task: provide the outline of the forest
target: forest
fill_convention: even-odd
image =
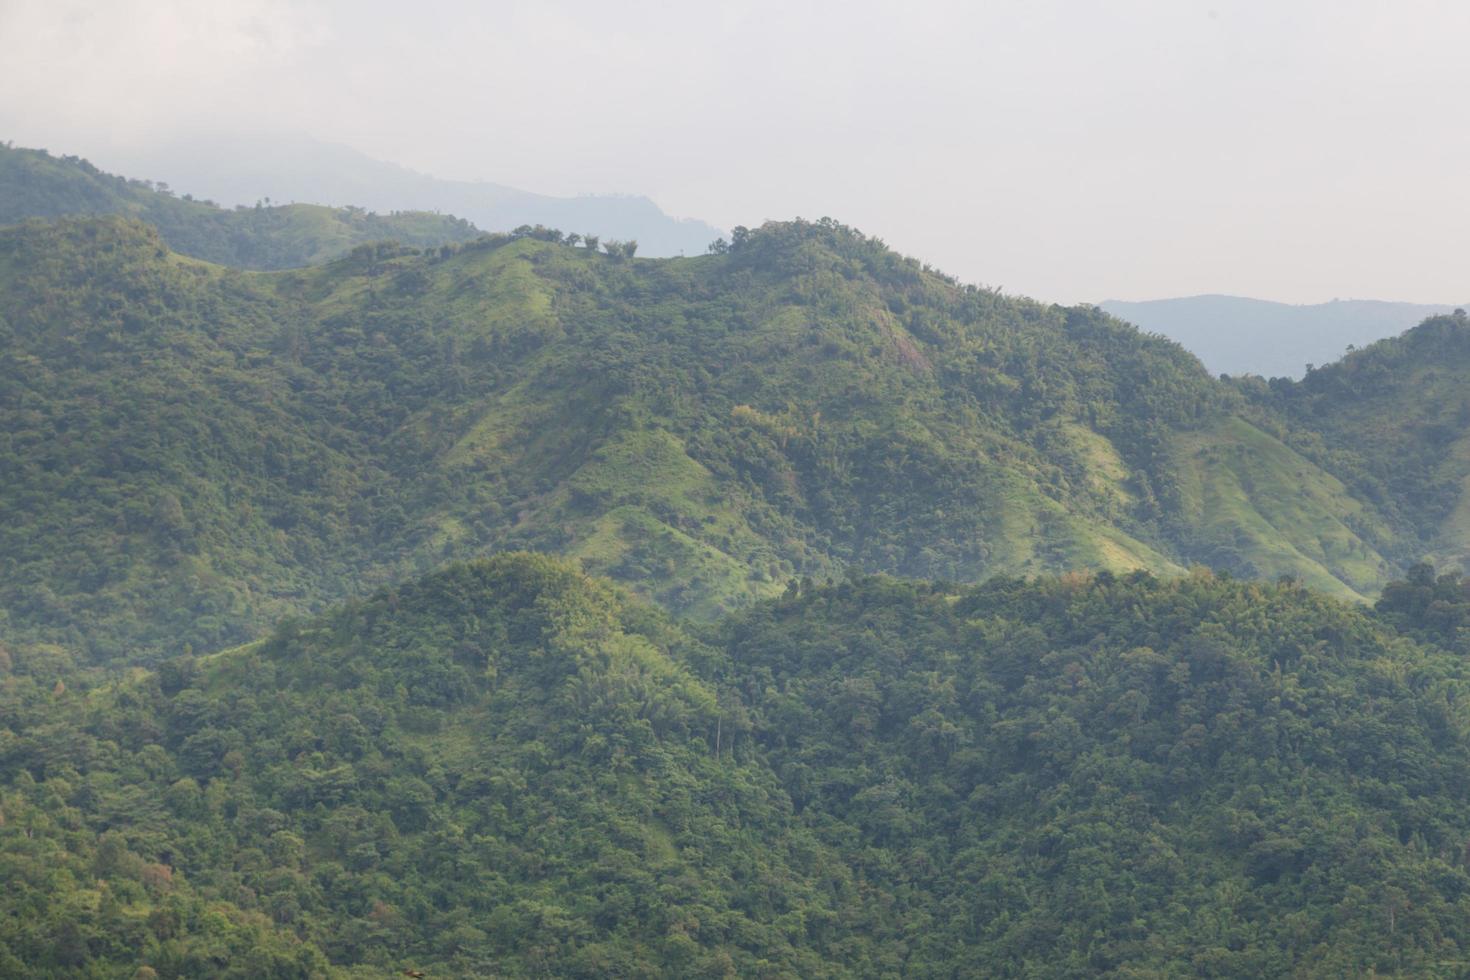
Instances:
[[[964,283],[830,218],[738,228],[700,257],[647,259],[629,242],[540,227],[484,235],[454,217],[279,205],[227,210],[99,171],[80,159],[0,147],[0,976],[100,978],[474,976],[1064,977],[1463,976],[1470,972],[1470,584],[1456,572],[1470,555],[1470,321],[1451,313],[1294,379],[1213,376],[1181,346],[1085,306],[1055,306]]]
[[[1462,651],[1466,583],[1425,569],[1388,589],[1376,610],[1317,595],[1295,583],[1248,583],[1199,571],[1174,579],[1104,573],[956,586],[873,577],[801,584],[714,623],[684,623],[559,559],[521,553],[454,565],[221,653],[178,657],[149,670],[78,669],[56,651],[6,651],[0,683],[0,973],[37,976],[377,976],[412,968],[438,975],[672,976],[1463,976],[1470,918],[1470,677]]]
[[[1469,460],[1456,390],[1470,371],[1464,317],[1446,316],[1297,381],[1211,378],[1187,351],[1085,307],[1049,306],[962,284],[832,220],[765,225],[698,259],[643,260],[629,246],[534,228],[430,248],[388,243],[360,245],[327,264],[266,273],[225,268],[173,252],[157,230],[131,217],[103,216],[20,223],[0,230],[0,459],[0,543],[11,562],[0,580],[0,612],[14,641],[61,644],[94,660],[144,662],[246,642],[286,615],[301,615],[449,561],[517,547],[567,555],[676,612],[709,620],[781,591],[789,578],[872,572],[955,581],[1089,569],[1179,574],[1196,563],[1257,579],[1291,575],[1326,593],[1365,601],[1422,558],[1453,568],[1470,552]]]

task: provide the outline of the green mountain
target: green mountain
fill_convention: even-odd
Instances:
[[[1288,575],[1343,597],[1365,597],[1426,552],[1422,520],[1457,520],[1415,507],[1419,483],[1381,444],[1395,481],[1375,490],[1370,467],[1335,447],[1331,425],[1302,407],[1316,375],[1298,388],[1224,384],[1174,343],[1143,334],[1091,308],[1053,307],[964,286],[834,222],[768,224],[699,259],[641,260],[614,242],[610,254],[543,229],[423,250],[399,245],[361,246],[337,262],[295,270],[251,274],[181,257],[151,228],[127,218],[92,218],[0,228],[0,554],[0,625],[10,638],[135,659],[246,642],[276,619],[492,549],[527,548],[572,556],[677,612],[708,618],[781,591],[790,578],[873,571],[958,581],[1075,568],[1177,573],[1196,561],[1255,578]]]
[[[85,160],[0,144],[0,226],[31,218],[113,214],[134,217],[156,227],[169,247],[180,253],[220,264],[253,269],[282,269],[318,263],[338,257],[356,245],[389,239],[420,246],[472,239],[481,234],[467,221],[435,213],[406,211],[383,215],[352,207],[327,207],[311,204],[225,208],[169,193],[166,186],[105,174]]]
[[[261,643],[120,675],[70,669],[56,648],[7,649],[0,669],[0,973],[41,977],[380,976],[412,968],[443,976],[1462,976],[1470,960],[1470,735],[1460,706],[1470,685],[1464,650],[1437,646],[1470,611],[1465,584],[1421,572],[1387,591],[1382,616],[1287,585],[1244,584],[1198,573],[1163,582],[1143,573],[944,587],[873,578],[789,591],[707,627],[691,627],[545,556],[511,555],[448,568],[311,620],[287,622]]]

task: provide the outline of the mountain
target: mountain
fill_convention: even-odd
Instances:
[[[310,620],[286,622],[259,644],[116,675],[72,668],[54,647],[17,645],[0,660],[0,973],[40,977],[381,976],[419,968],[431,976],[1462,976],[1470,957],[1470,740],[1457,703],[1470,682],[1464,650],[1435,645],[1470,609],[1464,582],[1419,571],[1387,591],[1381,614],[1284,584],[1233,583],[1199,572],[1164,583],[1144,573],[998,581],[967,588],[870,578],[789,590],[705,629],[686,626],[559,561],[526,554],[449,567]]]
[[[572,197],[547,196],[485,181],[459,181],[436,178],[372,158],[346,146],[282,134],[257,137],[201,137],[157,146],[118,157],[118,169],[163,178],[171,185],[233,205],[252,205],[264,198],[344,206],[353,205],[384,212],[415,210],[457,215],[488,231],[510,231],[522,225],[539,225],[608,238],[639,241],[642,254],[658,257],[701,254],[724,232],[701,221],[669,217],[647,196],[594,194]]]
[[[1346,350],[1399,334],[1428,317],[1450,314],[1455,306],[1342,299],[1315,305],[1294,305],[1231,296],[1205,295],[1139,302],[1107,301],[1100,308],[1145,330],[1167,336],[1197,355],[1212,372],[1234,375],[1254,374],[1266,377],[1301,378],[1307,365],[1322,365],[1339,359]]]
[[[254,269],[281,269],[318,263],[341,255],[356,245],[390,239],[411,245],[427,246],[476,238],[481,233],[466,221],[436,213],[400,211],[380,216],[355,207],[334,208],[313,204],[226,209],[188,196],[177,198],[160,185],[109,175],[76,157],[55,157],[44,151],[0,145],[0,226],[30,218],[114,214],[132,216],[157,228],[169,247],[190,256],[225,265]]]
[[[1271,430],[1272,419],[1173,343],[1146,336],[1091,309],[1050,307],[961,286],[833,222],[776,224],[741,234],[727,254],[652,262],[570,246],[548,231],[431,249],[362,246],[340,262],[282,273],[237,273],[171,254],[150,227],[111,217],[0,229],[0,310],[6,337],[0,379],[9,478],[0,490],[0,541],[9,560],[0,587],[9,630],[114,657],[242,642],[275,618],[491,548],[522,547],[573,555],[676,610],[707,616],[780,591],[791,576],[831,576],[850,568],[961,580],[1073,567],[1175,571],[1197,559],[1252,575],[1292,574],[1343,595],[1368,594],[1417,553],[1402,549],[1376,511]]]
[[[9,476],[0,487],[0,622],[11,636],[134,661],[248,641],[277,619],[490,550],[521,547],[572,556],[677,612],[708,619],[783,589],[790,579],[872,571],[957,581],[1075,568],[1177,573],[1196,561],[1252,578],[1288,575],[1338,596],[1364,598],[1430,551],[1448,561],[1465,556],[1459,487],[1445,490],[1449,510],[1419,507],[1424,488],[1406,467],[1380,486],[1373,467],[1395,469],[1393,437],[1371,461],[1334,447],[1352,438],[1302,401],[1319,381],[1231,384],[1212,377],[1176,343],[1143,334],[1095,309],[1049,306],[964,286],[832,221],[777,223],[737,233],[728,251],[696,258],[653,261],[576,246],[545,228],[424,250],[398,245],[361,246],[340,261],[298,270],[249,274],[172,254],[154,229],[125,218],[91,218],[0,229],[0,462]],[[1447,392],[1463,376],[1440,364]]]

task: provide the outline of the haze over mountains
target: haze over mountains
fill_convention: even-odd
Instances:
[[[639,241],[640,255],[651,256],[699,255],[723,232],[699,221],[668,219],[648,199],[629,196],[546,197],[485,182],[443,181],[369,158],[347,147],[302,137],[199,139],[121,155],[129,171],[162,177],[169,194],[139,195],[155,186],[152,181],[131,181],[35,150],[0,147],[0,168],[9,169],[10,199],[0,203],[0,220],[79,213],[136,213],[161,229],[166,239],[189,255],[249,268],[280,268],[322,261],[364,241],[391,239],[414,245],[466,240],[480,233],[538,225]],[[1294,305],[1237,297],[1215,295],[1131,302],[1109,300],[1100,305],[1107,313],[1179,342],[1216,374],[1300,377],[1307,364],[1327,364],[1350,348],[1399,334],[1428,317],[1452,312],[1458,306],[1351,300],[1312,305]],[[268,236],[246,225],[271,226]]]
[[[1145,329],[1174,339],[1198,356],[1212,372],[1234,375],[1255,374],[1264,377],[1301,377],[1309,364],[1319,366],[1340,358],[1349,347],[1359,347],[1397,335],[1429,317],[1447,314],[1467,304],[1442,305],[1364,300],[1340,300],[1319,304],[1295,305],[1234,296],[1206,295],[1132,302],[1110,300],[1099,304],[1104,311]]]
[[[465,219],[484,231],[507,231],[522,225],[541,225],[579,233],[639,242],[640,254],[656,257],[700,254],[724,232],[701,221],[669,217],[647,196],[604,194],[558,197],[533,193],[486,181],[444,180],[375,159],[343,145],[297,136],[273,134],[257,138],[218,136],[174,141],[121,153],[108,167],[165,181],[176,189],[228,205],[252,205],[262,200],[360,207],[379,212],[429,211]]]

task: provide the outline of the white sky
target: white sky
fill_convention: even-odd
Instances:
[[[1226,292],[1302,303],[1349,296],[1451,303],[1470,297],[1470,2],[1431,0],[1118,0],[751,2],[372,0],[0,0],[0,140],[104,158],[109,148],[215,129],[302,132],[442,177],[483,178],[543,193],[618,191],[649,194],[668,211],[728,227],[773,218],[834,216],[965,279],[1062,302]]]

